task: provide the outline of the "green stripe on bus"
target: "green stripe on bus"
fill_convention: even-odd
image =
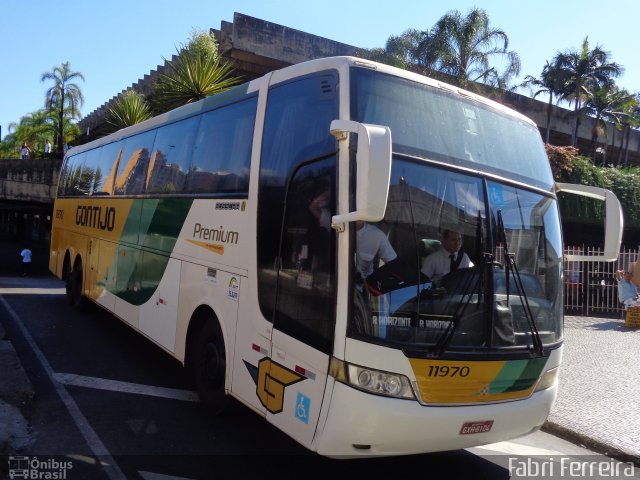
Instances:
[[[499,373],[490,385],[490,393],[494,394],[526,390],[532,386],[537,380],[546,362],[547,358],[541,358],[537,359],[507,361]]]
[[[116,257],[118,276],[117,291],[112,291],[115,295],[131,304],[139,306],[147,302],[155,292],[165,272],[170,256],[192,204],[193,199],[145,199],[135,201],[123,232],[123,237],[130,241],[135,237],[139,247],[120,246],[120,254]]]
[[[524,370],[518,379],[516,379],[512,386],[505,391],[509,392],[526,390],[532,387],[538,380],[542,371],[546,364],[548,358],[537,358],[526,361],[528,362]]]

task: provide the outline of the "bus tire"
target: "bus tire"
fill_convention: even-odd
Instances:
[[[74,305],[73,290],[71,275],[71,268],[69,259],[66,257],[64,262],[63,269],[63,277],[65,281],[65,296],[69,305]]]
[[[75,261],[73,269],[68,273],[67,277],[68,291],[70,290],[71,300],[72,305],[79,311],[86,311],[88,302],[82,291],[83,287],[83,271],[81,258]]]
[[[226,365],[226,354],[223,336],[220,329],[215,320],[209,319],[202,326],[193,340],[190,353],[193,377],[196,391],[198,394],[202,404],[215,414],[221,413],[228,404],[229,398],[226,394],[225,389]]]

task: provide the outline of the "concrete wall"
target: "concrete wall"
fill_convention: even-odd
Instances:
[[[34,159],[24,160],[17,159],[13,160],[0,160],[0,196],[3,200],[52,204],[54,198],[62,160],[56,159]]]

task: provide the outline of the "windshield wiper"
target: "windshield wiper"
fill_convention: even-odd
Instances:
[[[515,255],[509,252],[503,220],[502,210],[498,209],[497,214],[498,244],[502,244],[504,249],[505,265],[505,284],[507,300],[507,307],[509,306],[510,292],[510,283],[509,278],[510,274],[513,276],[515,285],[517,290],[532,337],[532,346],[531,350],[541,356],[543,355],[543,345],[529,304],[528,297],[524,288],[515,260]]]
[[[482,252],[482,261],[476,275],[475,273],[469,276],[462,285],[461,299],[465,300],[457,303],[451,317],[451,321],[436,343],[433,349],[433,354],[438,357],[444,352],[452,340],[459,323],[459,319],[463,316],[473,297],[473,293],[483,291],[482,284],[488,265],[493,263],[493,255],[484,252],[484,236],[481,211],[478,211],[478,219],[476,237],[479,243],[479,251]],[[477,303],[477,308],[481,308],[482,302],[482,296],[478,294]],[[474,283],[473,280],[477,277]]]

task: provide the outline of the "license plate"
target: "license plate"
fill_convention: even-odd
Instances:
[[[465,435],[483,433],[489,432],[491,429],[493,424],[493,420],[489,420],[485,421],[467,422],[463,424],[461,429],[459,433],[461,435]]]

